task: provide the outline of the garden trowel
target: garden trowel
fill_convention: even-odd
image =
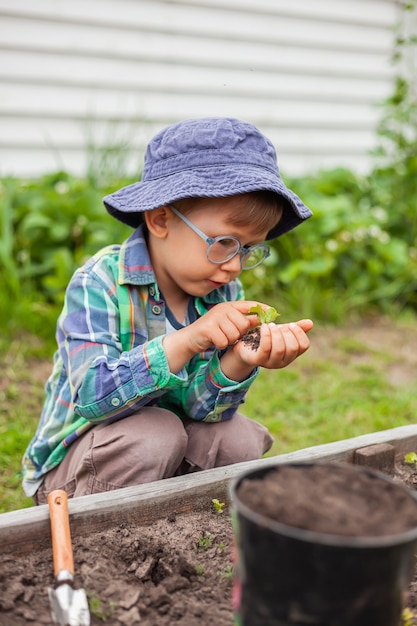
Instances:
[[[49,599],[54,623],[64,626],[90,626],[90,616],[87,598],[84,589],[73,589],[74,567],[68,511],[68,500],[66,492],[62,490],[54,490],[48,496],[48,500],[51,528],[55,582],[55,588],[48,588]]]

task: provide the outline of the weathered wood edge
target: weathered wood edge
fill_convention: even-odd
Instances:
[[[352,462],[355,451],[360,448],[379,443],[391,443],[395,448],[397,456],[417,450],[417,425],[410,425],[360,436],[332,443],[320,445],[277,456],[232,465],[119,490],[86,496],[70,500],[69,507],[72,536],[104,529],[121,523],[147,525],[159,519],[174,513],[178,514],[211,508],[211,498],[217,498],[222,501],[228,501],[228,490],[231,482],[240,475],[251,470],[287,462],[325,461],[334,462]],[[25,552],[50,542],[49,514],[47,505],[0,514],[0,553],[15,552]]]

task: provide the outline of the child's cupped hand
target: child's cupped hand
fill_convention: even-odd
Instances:
[[[194,355],[214,347],[220,350],[228,349],[221,359],[222,372],[232,380],[242,380],[249,376],[255,366],[276,369],[284,367],[308,349],[310,343],[306,334],[313,326],[312,320],[303,320],[289,324],[262,324],[260,328],[260,342],[256,350],[241,340],[245,333],[259,324],[258,315],[249,313],[250,308],[260,305],[265,310],[269,308],[267,305],[253,301],[236,301],[217,304],[204,315],[191,324],[175,333],[168,334],[163,340],[163,344],[171,371],[178,372]]]
[[[249,343],[242,341],[237,342],[232,349],[235,356],[247,365],[263,367],[269,369],[278,369],[286,367],[309,348],[310,342],[307,334],[313,327],[313,322],[309,319],[305,319],[295,322],[284,324],[277,324],[273,323],[260,325],[260,332],[259,345],[255,348]]]

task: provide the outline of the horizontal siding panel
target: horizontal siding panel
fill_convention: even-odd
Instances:
[[[231,58],[228,63],[221,63],[221,58],[214,58],[210,64],[196,59],[191,64],[184,56],[173,59],[158,59],[152,63],[149,58],[136,57],[127,59],[82,57],[78,55],[63,55],[20,50],[5,50],[0,47],[0,80],[7,80],[17,82],[32,82],[76,85],[88,81],[93,84],[119,87],[123,84],[127,87],[141,81],[143,75],[151,68],[152,72],[158,71],[165,80],[170,80],[170,76],[175,70],[189,72],[189,84],[192,85],[194,77],[205,71],[216,72],[220,84],[223,75],[227,75],[231,72],[242,73],[253,81],[258,76],[267,78],[265,86],[269,85],[269,75],[276,76],[282,75],[285,79],[293,77],[303,88],[304,80],[319,79],[318,86],[323,79],[340,81],[353,79],[358,82],[389,84],[393,75],[392,68],[379,60],[367,59],[357,71],[352,66],[352,58],[346,55],[333,55],[330,60],[327,54],[311,52],[308,59],[298,51],[280,56],[276,55],[274,62],[264,62],[262,65],[250,58],[246,64],[241,62],[234,64]]]
[[[305,98],[287,97],[278,94],[275,98],[260,98],[254,93],[251,98],[247,93],[244,97],[228,97],[226,92],[221,99],[214,93],[209,94],[169,92],[130,93],[126,95],[114,92],[108,96],[97,91],[62,89],[42,89],[25,86],[14,90],[10,96],[2,85],[0,91],[0,119],[8,117],[32,120],[74,119],[79,120],[116,121],[129,123],[136,120],[153,119],[157,121],[169,120],[175,110],[180,117],[191,111],[193,115],[234,115],[245,115],[254,118],[269,117],[278,126],[288,125],[290,121],[304,128],[311,124],[334,128],[338,126],[361,129],[376,125],[379,110],[373,103],[330,98],[326,100],[321,96]]]
[[[141,94],[153,92],[161,94],[169,93],[198,94],[221,98],[244,98],[296,100],[302,98],[306,100],[366,104],[382,100],[387,94],[387,83],[383,81],[363,81],[353,78],[323,77],[319,82],[315,76],[306,75],[302,78],[289,74],[262,72],[222,70],[207,68],[202,69],[179,66],[172,67],[146,63],[141,64],[140,72],[135,72],[133,67],[125,63],[83,60],[67,58],[47,57],[38,59],[30,79],[24,78],[29,58],[20,53],[8,55],[9,67],[0,71],[0,88],[7,99],[7,91],[13,92],[11,85],[15,83],[14,101],[24,86],[51,89],[54,85],[57,89],[68,86],[74,89],[94,90],[100,91],[100,97],[106,98],[108,93],[117,91],[122,99],[122,92]],[[74,78],[62,80],[62,73],[70,74]],[[35,107],[37,102],[25,101],[27,105]],[[22,100],[18,108],[26,104]]]
[[[69,23],[86,23],[101,26],[105,24],[115,24],[129,29],[144,25],[157,31],[174,29],[184,32],[192,32],[197,26],[200,33],[209,30],[213,32],[243,32],[251,36],[254,32],[254,23],[265,23],[266,34],[272,31],[272,25],[279,22],[310,23],[318,21],[321,29],[329,24],[369,28],[390,29],[396,3],[367,0],[351,0],[347,2],[327,0],[320,2],[308,0],[288,2],[288,0],[261,2],[238,2],[231,0],[208,2],[167,2],[147,1],[77,0],[57,2],[53,0],[41,0],[26,3],[13,0],[1,0],[0,9],[4,15],[27,15],[35,19],[62,21]]]
[[[222,13],[220,21],[218,13],[212,10],[197,12],[176,5],[175,9],[167,7],[162,15],[157,9],[162,4],[157,2],[142,10],[137,22],[130,13],[128,21],[118,9],[119,3],[111,3],[97,19],[96,24],[73,19],[74,15],[79,15],[75,11],[71,13],[72,17],[65,21],[49,19],[41,22],[37,19],[22,18],[13,20],[13,15],[2,10],[0,1],[0,22],[5,24],[2,30],[6,31],[6,24],[17,24],[20,38],[24,41],[27,34],[36,44],[36,36],[32,31],[39,31],[39,24],[51,33],[51,47],[55,44],[58,48],[77,49],[94,50],[101,42],[100,48],[116,54],[122,54],[141,45],[141,41],[152,46],[154,34],[168,38],[181,37],[188,41],[206,39],[211,42],[225,40],[231,44],[239,41],[251,45],[271,43],[278,49],[286,47],[314,48],[328,50],[350,50],[359,53],[382,53],[386,50],[387,36],[391,32],[391,28],[379,27],[375,23],[359,26],[343,22],[321,22],[319,29],[307,19],[291,18],[278,16],[274,18],[258,14],[255,6],[252,15],[240,14],[237,20],[235,13],[226,14]],[[62,27],[68,31],[62,42],[58,42],[55,33]],[[99,29],[101,15],[107,17]],[[95,0],[89,0],[84,6],[89,6]],[[44,38],[43,45],[48,41]]]
[[[33,149],[41,145],[55,149],[61,146],[66,149],[75,150],[81,145],[86,146],[91,143],[96,148],[117,144],[124,145],[129,138],[133,150],[142,150],[145,146],[153,131],[159,130],[159,126],[143,122],[131,123],[128,133],[125,125],[106,123],[96,123],[91,124],[74,121],[49,120],[41,121],[35,126],[28,120],[9,119],[0,119],[0,147],[21,147],[25,149]],[[338,151],[337,146],[342,144],[349,151],[361,152],[372,138],[372,133],[365,131],[348,129],[328,130],[321,128],[300,131],[295,128],[281,127],[277,136],[277,148],[283,149],[287,153],[291,151],[311,153],[315,146],[320,142],[320,150],[326,152]],[[268,134],[273,133],[275,129],[266,122],[261,125]],[[14,130],[14,123],[19,130]]]
[[[321,23],[327,21],[340,21],[356,25],[365,24],[371,24],[391,28],[392,22],[394,3],[390,0],[381,1],[377,0],[352,0],[348,2],[323,0],[300,0],[289,2],[285,0],[257,0],[256,5],[257,12],[269,15],[287,15],[301,19],[315,20]],[[209,6],[213,8],[224,9],[226,4],[223,0],[179,0],[183,6]],[[254,8],[253,0],[227,0],[227,7],[238,12],[246,11],[253,12]]]
[[[276,37],[271,43],[265,37],[251,44],[244,37],[239,40],[221,39],[219,34],[214,40],[196,36],[183,36],[159,33],[122,33],[113,28],[94,29],[90,27],[47,23],[40,28],[37,22],[2,17],[0,21],[0,47],[4,53],[23,50],[28,53],[86,58],[107,60],[112,59],[122,62],[144,62],[152,60],[171,65],[178,63],[188,65],[277,70],[283,67],[285,71],[314,71],[319,75],[331,71],[343,75],[352,73],[371,79],[375,76],[385,78],[389,76],[389,49],[385,33],[383,50],[363,49],[356,29],[349,45],[341,46],[341,37],[336,38],[338,42],[323,46],[323,42],[329,41],[321,31],[320,43],[309,44],[309,55],[293,38],[289,44]],[[333,53],[329,57],[329,46]],[[369,41],[374,42],[374,35]],[[344,26],[342,32],[347,32]]]
[[[295,127],[299,125],[303,128],[318,126],[322,128],[328,127],[333,129],[345,126],[349,129],[356,128],[367,128],[375,123],[375,111],[372,105],[367,106],[353,103],[317,102],[306,100],[295,100],[288,105],[287,101],[276,99],[272,100],[268,99],[247,98],[229,99],[206,96],[202,98],[194,94],[185,94],[171,93],[162,94],[148,93],[141,96],[137,101],[136,114],[124,119],[128,122],[158,120],[156,121],[172,120],[203,115],[214,115],[241,116],[254,120],[268,119],[273,124],[281,127],[288,125]],[[90,107],[86,112],[84,119],[98,119],[97,111],[92,100]],[[123,111],[123,101],[121,100],[118,108],[119,120]],[[50,116],[43,115],[45,122],[54,118],[54,110]],[[65,120],[65,115],[60,118]],[[110,122],[112,117],[107,117]],[[38,114],[37,119],[42,118]]]

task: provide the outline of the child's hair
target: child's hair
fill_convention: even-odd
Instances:
[[[243,227],[249,223],[253,224],[254,228],[257,232],[270,231],[277,225],[282,216],[284,208],[284,199],[273,192],[265,190],[244,193],[234,197],[241,199],[241,205],[234,210],[228,213],[228,223]],[[175,207],[185,215],[190,213],[206,200],[206,198],[185,198],[175,202]],[[243,213],[241,208],[247,209]]]

